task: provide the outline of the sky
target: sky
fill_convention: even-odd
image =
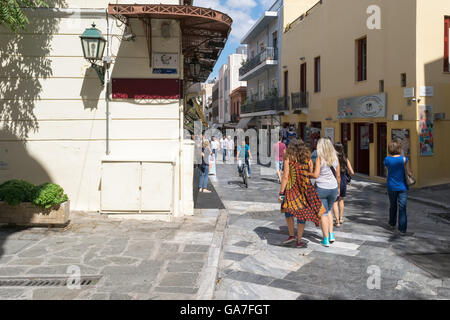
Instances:
[[[218,72],[222,65],[227,63],[227,59],[230,54],[235,53],[236,48],[240,46],[240,40],[260,17],[276,0],[194,0],[193,6],[209,8],[222,12],[228,15],[233,19],[232,30],[225,47],[220,56],[208,80],[218,77]]]

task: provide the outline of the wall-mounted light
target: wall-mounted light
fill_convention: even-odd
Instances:
[[[421,102],[421,98],[412,98],[408,99],[408,105],[411,105],[413,101],[414,102],[420,103]]]
[[[122,40],[127,41],[135,41],[136,36],[132,31],[131,27],[130,26],[126,26],[124,33],[122,37]]]
[[[96,25],[93,23],[91,28],[87,28],[84,32],[80,37],[83,51],[84,58],[90,62],[92,68],[96,71],[99,78],[103,86],[104,85],[104,81],[106,69],[109,65],[110,60],[109,57],[105,57],[103,65],[96,64],[97,62],[102,60],[106,44],[106,40],[99,29],[95,28]]]
[[[196,78],[199,76],[201,67],[198,57],[195,55],[191,60],[189,64],[190,72],[192,77]]]
[[[402,114],[393,114],[392,119],[394,121],[401,121],[403,117],[402,118]]]
[[[305,61],[306,58],[305,57],[301,57],[300,59],[301,61]]]

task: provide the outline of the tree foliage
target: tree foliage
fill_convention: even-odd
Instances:
[[[25,29],[29,21],[24,11],[24,8],[48,7],[46,0],[0,0],[0,25],[5,25],[11,29],[12,31],[17,32]]]

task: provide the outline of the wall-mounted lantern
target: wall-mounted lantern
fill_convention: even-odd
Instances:
[[[106,40],[103,36],[100,30],[96,29],[94,22],[91,28],[87,28],[84,32],[80,37],[83,51],[84,58],[90,62],[92,67],[97,73],[103,86],[104,84],[105,72],[107,67],[108,61],[107,61],[102,65],[97,64],[98,61],[102,61],[105,48],[106,44]]]
[[[194,56],[190,61],[189,66],[191,75],[193,78],[197,78],[198,77],[200,73],[201,67],[199,60],[197,56]]]

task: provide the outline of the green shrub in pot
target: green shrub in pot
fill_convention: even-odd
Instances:
[[[34,185],[26,181],[22,180],[10,180],[0,185],[0,201],[4,201],[10,205],[18,205],[23,202],[31,202],[33,198],[35,187]]]
[[[62,187],[56,184],[46,183],[36,187],[34,193],[32,202],[36,205],[43,207],[47,209],[52,207],[54,205],[58,205],[68,200],[68,198],[64,191]]]

